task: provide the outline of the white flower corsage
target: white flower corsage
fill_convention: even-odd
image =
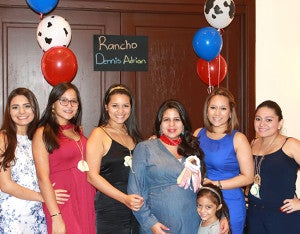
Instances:
[[[129,166],[132,170],[132,156],[125,156],[124,159],[124,165],[127,166]]]

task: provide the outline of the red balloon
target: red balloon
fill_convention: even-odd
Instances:
[[[215,86],[220,84],[224,79],[226,75],[227,71],[227,64],[224,58],[219,54],[217,57],[209,62],[205,60],[200,58],[197,63],[197,73],[201,80],[210,86]]]
[[[42,72],[45,78],[50,85],[54,86],[62,82],[71,82],[74,78],[77,72],[78,67],[77,60],[75,55],[69,48],[61,46],[56,46],[58,47],[53,47],[46,51],[43,56],[41,62],[41,66]]]

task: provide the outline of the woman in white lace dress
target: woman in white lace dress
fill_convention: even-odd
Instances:
[[[35,168],[32,155],[31,140],[39,118],[39,109],[37,101],[34,95],[30,90],[23,88],[19,88],[12,91],[8,98],[3,121],[0,134],[0,153],[1,151],[0,161],[0,233],[47,233],[45,218],[43,212],[41,203],[43,199],[39,191]]]
[[[36,129],[37,123],[39,119],[39,109],[37,100],[33,93],[29,90],[25,88],[17,88],[10,93],[7,102],[0,134],[0,233],[29,234],[34,234],[47,233],[46,223],[42,207],[43,198],[40,193],[32,153],[31,140]],[[61,202],[65,201],[65,195],[58,195],[66,192],[62,190],[56,190],[57,200],[61,196]]]

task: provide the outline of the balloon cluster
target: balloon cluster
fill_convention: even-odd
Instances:
[[[46,80],[50,85],[54,86],[62,82],[71,82],[74,78],[77,72],[78,66],[76,57],[72,50],[68,49],[71,39],[71,28],[69,24],[63,17],[56,15],[51,15],[44,18],[43,19],[43,15],[49,13],[57,6],[58,0],[26,0],[27,3],[32,10],[41,15],[41,20],[37,28],[36,34],[38,43],[41,48],[44,52],[41,62],[41,67],[43,75]]]
[[[194,51],[199,58],[197,65],[197,73],[200,79],[209,86],[208,91],[210,92],[214,86],[218,86],[224,79],[227,73],[227,64],[225,60],[220,53],[223,45],[222,35],[221,34],[222,30],[230,24],[233,19],[235,11],[235,5],[233,0],[206,0],[204,7],[204,14],[207,21],[211,27],[205,27],[198,30],[195,34],[192,42]]]

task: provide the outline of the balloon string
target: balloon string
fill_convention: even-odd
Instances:
[[[44,19],[43,18],[43,14],[41,12],[40,14],[40,20]]]
[[[211,85],[211,81],[210,70],[209,62],[207,62],[208,77],[208,81],[209,85],[207,89],[208,94],[210,94],[212,91],[214,87]]]
[[[217,58],[218,60],[218,86],[219,88],[220,80],[220,65],[221,67],[220,62],[220,56],[219,54]]]

